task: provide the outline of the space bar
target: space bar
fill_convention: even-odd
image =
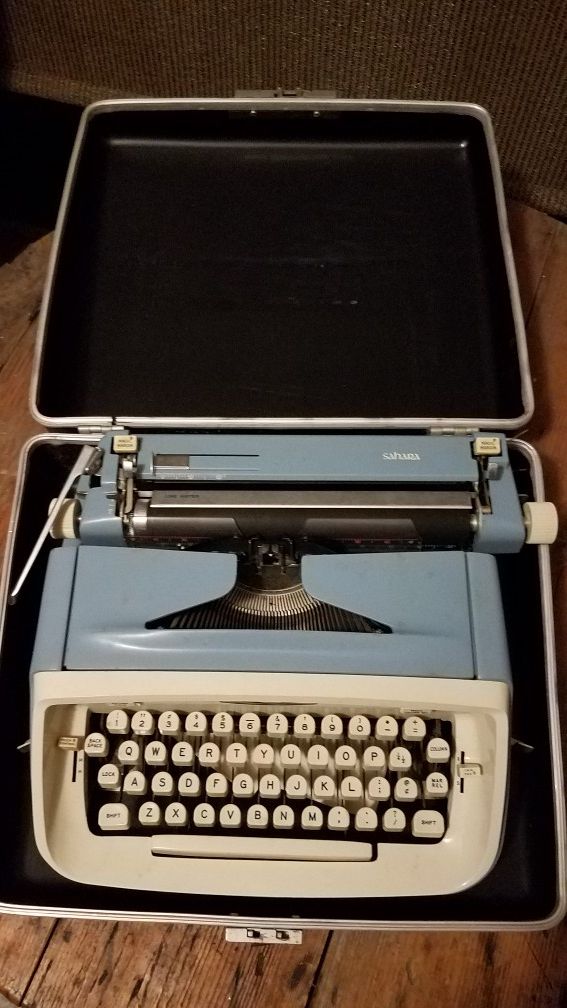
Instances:
[[[289,838],[247,837],[224,836],[166,835],[154,835],[151,842],[151,853],[158,856],[263,860],[320,861],[368,861],[372,859],[373,851],[371,844],[361,842],[338,840],[308,840]]]

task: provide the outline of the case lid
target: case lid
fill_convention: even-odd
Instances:
[[[40,322],[33,394],[36,416],[49,426],[211,427],[482,427],[507,430],[525,422],[533,410],[525,341],[492,128],[486,112],[471,104],[277,100],[132,101],[99,103],[84,113],[66,183]]]

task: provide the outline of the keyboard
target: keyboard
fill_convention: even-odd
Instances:
[[[498,854],[505,804],[508,755],[508,687],[503,683],[352,675],[120,672],[96,673],[96,694],[88,694],[89,672],[43,672],[36,674],[32,739],[32,784],[35,833],[41,853],[58,872],[82,882],[141,889],[216,894],[324,897],[414,895],[449,893],[474,884],[489,870]]]

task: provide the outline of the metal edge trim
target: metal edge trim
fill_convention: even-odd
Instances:
[[[206,428],[212,425],[222,428],[288,428],[303,429],[312,425],[327,429],[352,428],[378,429],[395,426],[411,429],[418,427],[433,429],[445,426],[506,430],[516,430],[532,418],[534,406],[533,390],[529,372],[529,363],[523,318],[511,245],[499,161],[491,119],[486,109],[475,103],[443,101],[435,102],[380,99],[322,99],[276,98],[238,99],[234,98],[168,99],[113,99],[96,102],[86,107],[82,114],[66,177],[49,260],[38,323],[29,401],[30,412],[36,421],[49,428],[74,427],[90,424],[107,427],[113,424],[113,418],[108,416],[86,417],[51,417],[40,413],[37,404],[42,357],[56,267],[79,159],[89,122],[97,115],[119,111],[188,110],[233,108],[252,111],[256,108],[309,110],[412,111],[433,114],[440,111],[473,117],[483,124],[494,185],[496,204],[518,347],[524,411],[520,416],[512,419],[478,418],[463,419],[447,418],[287,418],[283,417],[261,418],[192,417],[182,418],[136,417],[116,418],[116,422],[135,427],[165,427]]]

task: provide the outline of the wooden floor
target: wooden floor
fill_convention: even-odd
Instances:
[[[215,1008],[226,1005],[232,1008],[304,1008],[509,1008],[567,1006],[567,924],[550,931],[530,934],[343,933],[305,932],[302,946],[284,948],[225,945],[222,930],[175,925],[36,920],[6,916],[0,919],[0,1004],[76,1008]],[[538,411],[526,435],[542,452],[548,496],[558,504],[563,529],[553,555],[559,669],[567,670],[567,260],[567,227],[531,209],[511,204],[510,222],[527,327]],[[0,267],[0,537],[5,536],[19,446],[36,428],[26,411],[34,329],[49,243],[43,238],[9,265]],[[564,672],[559,702],[567,724],[567,677]]]

